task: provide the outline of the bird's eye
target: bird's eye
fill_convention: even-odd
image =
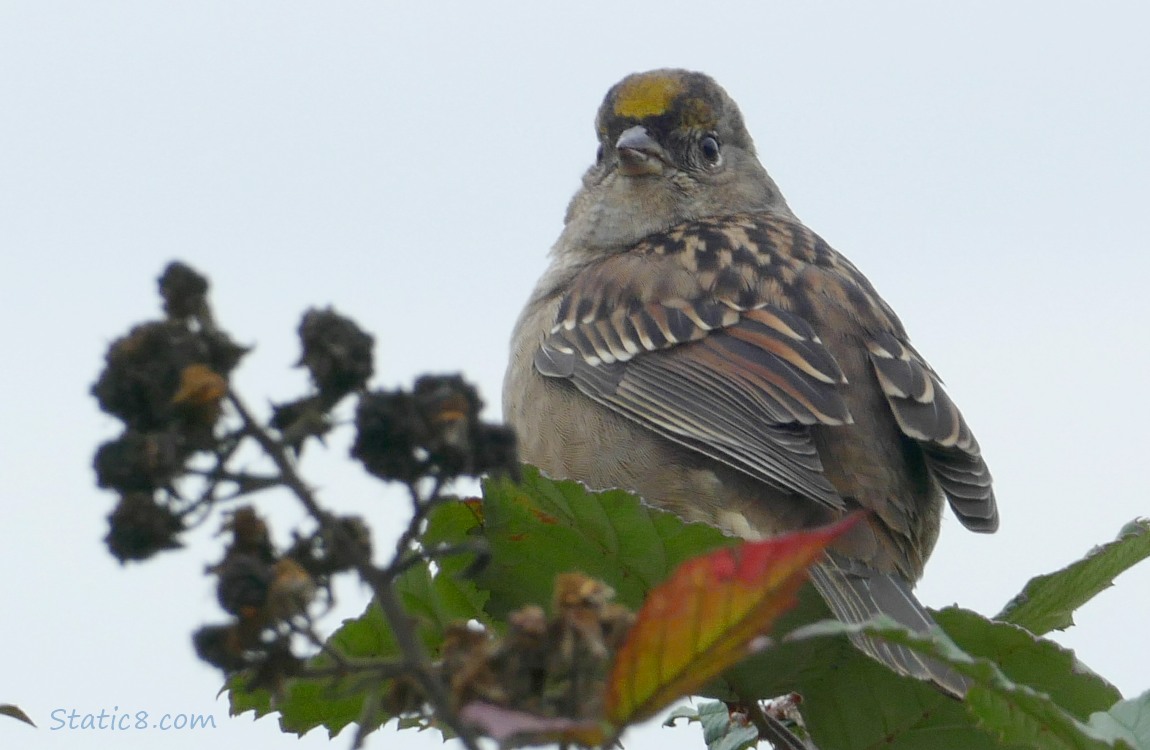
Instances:
[[[597,149],[596,154],[596,162],[597,164],[602,162],[604,155],[604,148],[602,144],[600,144]]]
[[[720,155],[720,145],[718,139],[712,135],[706,135],[700,142],[700,148],[703,158],[710,164],[715,164],[719,161]]]

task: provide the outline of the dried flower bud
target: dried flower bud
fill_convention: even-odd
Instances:
[[[125,492],[138,491],[148,493],[168,485],[183,469],[183,464],[186,457],[182,439],[177,433],[167,432],[143,434],[132,430],[128,430],[118,438],[102,444],[95,454],[94,463],[98,486]]]
[[[342,528],[343,534],[338,534],[330,525],[326,525],[312,535],[304,538],[298,538],[285,556],[294,559],[302,568],[315,577],[326,577],[352,568],[357,559],[371,559],[372,552],[370,528],[357,515],[334,519],[334,524]],[[345,544],[348,537],[352,540],[352,545]]]
[[[569,612],[580,618],[593,617],[597,620],[600,613],[613,598],[615,593],[611,587],[600,581],[578,572],[570,572],[557,575],[553,597],[553,608],[556,613]]]
[[[180,324],[168,322],[153,322],[137,326],[126,336],[114,342],[106,354],[106,365],[92,391],[103,410],[121,419],[129,427],[144,432],[163,430],[177,420],[177,407],[173,400],[180,388],[182,372],[190,365],[207,361],[208,353],[202,341]]]
[[[350,454],[362,463],[369,472],[381,478],[413,483],[424,471],[424,462],[417,453],[423,441],[424,427],[411,396],[401,391],[388,392],[376,391],[365,395],[360,399],[355,417],[356,437]]]
[[[601,616],[614,594],[610,587],[581,573],[565,573],[556,577],[553,606],[555,618],[550,635],[553,645],[548,664],[548,692],[554,695],[559,715],[575,718],[588,718],[598,715],[601,709],[606,674],[611,655],[604,637]]]
[[[169,317],[179,319],[191,317],[201,313],[205,309],[207,292],[209,284],[206,278],[185,264],[175,261],[168,265],[158,280],[160,294],[164,301],[164,311]]]
[[[317,389],[326,403],[333,404],[351,391],[363,388],[373,372],[373,337],[359,328],[354,321],[329,310],[309,310],[303,317],[299,327],[302,352],[299,364],[307,368]]]
[[[538,713],[548,713],[542,699],[547,679],[547,665],[551,647],[547,637],[549,624],[542,608],[536,605],[526,605],[508,615],[508,632],[496,653],[495,659],[497,672],[508,697],[507,705],[522,710]]]
[[[218,602],[225,611],[249,619],[264,619],[263,614],[269,591],[273,578],[273,572],[270,565],[250,555],[244,554],[235,554],[229,556],[212,571],[218,576],[217,595]]]
[[[473,435],[482,403],[475,388],[457,375],[445,376],[423,376],[416,381],[413,393],[417,411],[422,419],[425,431],[422,447],[428,451],[428,463],[437,476],[452,477],[473,471]]]
[[[364,463],[368,471],[382,478],[410,482],[425,476],[447,479],[489,471],[518,472],[514,434],[507,428],[481,423],[478,418],[482,403],[475,388],[458,375],[424,376],[418,379],[411,395],[402,391],[369,393],[361,397],[356,417],[357,437],[351,455]]]
[[[474,430],[472,435],[474,448],[473,473],[504,474],[518,480],[520,476],[520,464],[517,448],[517,439],[511,427],[486,423],[480,423]]]
[[[267,689],[279,698],[287,680],[299,674],[304,663],[292,653],[289,640],[284,638],[267,645],[264,649],[264,656],[255,668],[253,676],[244,686],[244,690],[251,691]]]
[[[227,514],[220,532],[232,532],[233,540],[228,550],[228,556],[242,554],[270,564],[274,561],[275,555],[267,525],[251,506],[242,506]]]
[[[195,650],[200,659],[228,673],[237,671],[247,666],[243,648],[236,624],[231,623],[226,625],[203,626],[193,634],[192,639]]]
[[[798,693],[790,693],[767,701],[764,710],[770,717],[784,724],[787,728],[801,736],[806,735],[806,728],[801,709],[801,705],[803,701],[802,695]]]
[[[105,540],[110,552],[122,563],[128,560],[143,560],[162,550],[177,548],[181,546],[173,537],[184,529],[182,520],[167,508],[156,504],[151,494],[146,492],[129,492],[122,496],[117,506],[109,516],[110,530]]]
[[[623,605],[612,602],[606,605],[600,615],[600,621],[605,642],[609,650],[613,653],[617,652],[624,642],[636,619],[636,614]]]

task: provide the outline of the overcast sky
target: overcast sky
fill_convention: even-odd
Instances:
[[[959,604],[992,615],[1032,576],[1068,564],[1150,507],[1144,482],[1150,370],[1150,54],[1145,43],[1150,16],[1140,3],[746,3],[528,3],[69,2],[6,0],[0,7],[0,295],[6,356],[0,376],[2,446],[0,701],[20,704],[41,725],[38,730],[0,719],[0,745],[29,748],[201,748],[205,741],[288,748],[328,746],[321,730],[298,743],[269,720],[227,719],[218,673],[194,659],[188,633],[223,616],[201,567],[221,554],[216,521],[192,536],[190,550],[121,568],[101,543],[113,497],[94,488],[90,454],[119,428],[87,395],[107,344],[134,323],[157,314],[154,279],[168,260],[181,257],[210,276],[218,316],[239,340],[256,345],[235,384],[256,405],[301,391],[294,330],[305,307],[332,304],[376,333],[380,385],[407,383],[418,373],[462,370],[480,386],[495,419],[510,328],[560,229],[565,204],[595,151],[592,117],[607,88],[626,73],[665,65],[712,73],[740,103],[763,160],[800,217],[861,267],[905,321],[916,345],[945,379],[980,441],[996,481],[1003,525],[997,536],[973,536],[949,516],[919,593],[932,606]],[[1080,610],[1077,627],[1056,637],[1131,697],[1150,687],[1144,625],[1150,618],[1150,564]],[[308,456],[304,469],[328,503],[365,514],[384,538],[402,521],[404,506],[345,460],[345,444],[337,440],[330,457]],[[51,731],[53,710],[98,711],[214,714],[219,729],[199,733]],[[628,748],[701,747],[697,729],[646,729],[627,735]],[[302,516],[289,499],[267,499],[281,536]],[[404,733],[401,747],[439,747],[438,739]],[[372,747],[397,746],[389,729]]]

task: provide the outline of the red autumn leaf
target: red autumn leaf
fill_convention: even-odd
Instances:
[[[765,634],[776,618],[795,604],[795,594],[806,577],[807,568],[820,558],[825,548],[854,525],[860,517],[856,514],[829,526],[716,550],[686,561],[649,594],[615,659],[607,686],[606,717],[617,728],[650,717],[680,697],[690,695],[751,653],[755,639]]]

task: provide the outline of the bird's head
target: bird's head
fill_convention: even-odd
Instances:
[[[596,118],[598,146],[595,163],[588,169],[567,213],[568,228],[579,233],[584,245],[611,249],[623,246],[687,220],[766,210],[790,214],[781,194],[756,157],[754,145],[736,104],[714,80],[701,73],[672,69],[663,69],[627,76],[608,91]]]

